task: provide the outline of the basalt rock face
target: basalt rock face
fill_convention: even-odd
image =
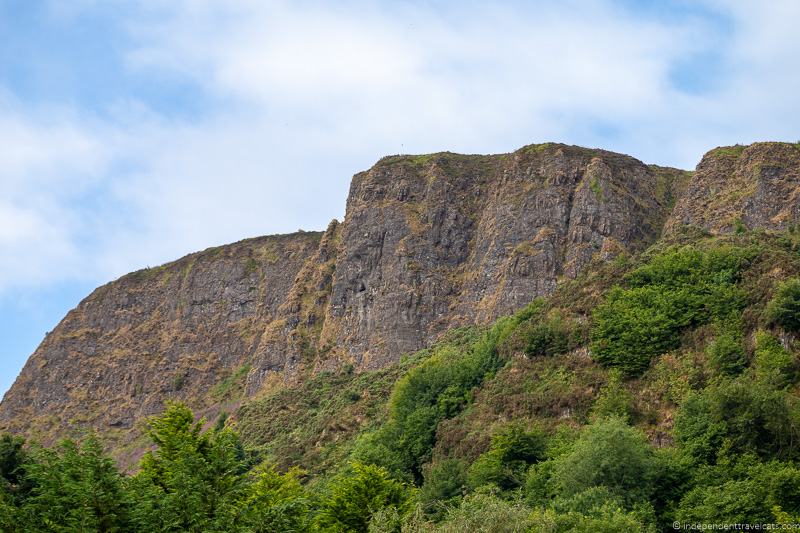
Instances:
[[[83,427],[102,428],[105,437],[114,437],[116,428],[122,435],[142,417],[162,410],[165,399],[183,399],[201,410],[225,401],[230,396],[224,381],[246,369],[265,324],[271,322],[291,290],[296,274],[318,247],[321,233],[309,233],[257,238],[193,254],[171,264],[130,274],[94,291],[62,320],[33,354],[0,406],[0,428],[33,433],[46,441]]]
[[[0,406],[0,429],[39,435],[45,441],[80,427],[102,428],[112,449],[119,450],[142,430],[135,422],[160,410],[167,399],[181,399],[209,417],[271,386],[296,381],[313,372],[352,366],[355,370],[383,367],[426,345],[449,327],[486,322],[522,307],[536,297],[552,292],[559,280],[574,277],[594,261],[608,260],[622,251],[641,249],[658,238],[689,173],[647,165],[630,157],[604,151],[553,144],[528,146],[511,154],[489,156],[437,155],[388,157],[352,179],[344,223],[333,222],[325,232],[257,238],[197,253],[168,265],[131,274],[96,290],[63,320],[34,353]]]
[[[385,158],[367,172],[356,175],[351,186],[321,342],[331,349],[321,367],[347,360],[359,368],[382,367],[404,353],[420,349],[448,327],[490,320],[524,306],[535,297],[551,293],[561,277],[573,277],[594,258],[608,258],[626,248],[638,248],[655,241],[669,212],[671,191],[685,176],[678,170],[651,168],[630,157],[598,150],[551,144],[530,146],[501,156],[465,156],[446,153],[427,156]]]
[[[800,215],[800,145],[775,142],[765,142],[744,146],[721,147],[708,152],[699,164],[691,182],[678,202],[666,226],[666,234],[672,234],[687,226],[694,226],[715,234],[727,233],[752,229],[783,230],[798,222]]]

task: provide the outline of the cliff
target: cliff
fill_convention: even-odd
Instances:
[[[557,144],[531,145],[510,154],[479,156],[450,154],[387,157],[352,179],[344,222],[332,222],[325,231],[257,238],[193,254],[168,265],[134,273],[100,288],[70,312],[34,353],[0,406],[0,428],[35,435],[46,442],[75,430],[101,428],[111,448],[135,447],[139,419],[161,410],[165,401],[178,398],[209,417],[279,387],[300,382],[325,370],[385,368],[409,353],[429,345],[450,327],[487,322],[522,307],[536,297],[552,293],[561,280],[573,278],[590,265],[642,249],[689,224],[711,231],[733,231],[740,220],[747,228],[784,228],[797,214],[796,190],[800,152],[794,144],[765,143],[746,148],[717,149],[706,155],[695,173],[648,165],[622,154]]]
[[[720,147],[710,151],[702,159],[691,182],[676,206],[667,224],[666,233],[673,234],[685,226],[693,226],[714,234],[722,234],[751,229],[784,230],[797,223],[800,213],[800,145],[775,142],[763,142],[745,146]]]

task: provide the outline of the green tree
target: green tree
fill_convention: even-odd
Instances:
[[[789,331],[797,332],[800,331],[800,279],[794,278],[783,283],[779,286],[775,296],[766,309],[766,317],[769,322],[779,325]]]
[[[764,386],[769,386],[777,388],[783,388],[795,381],[797,374],[797,362],[794,356],[782,347],[778,339],[766,332],[760,330],[756,335],[755,357],[753,366],[753,370],[758,381]]]
[[[597,399],[592,407],[591,414],[594,419],[599,419],[616,416],[630,423],[633,413],[633,397],[624,384],[622,372],[618,369],[611,369],[606,385],[601,389]]]
[[[738,321],[729,321],[719,327],[719,333],[712,343],[708,346],[707,353],[712,364],[717,370],[725,374],[733,376],[737,375],[742,372],[747,365],[747,359],[742,340],[742,336]]]
[[[248,531],[259,533],[281,532],[294,533],[306,531],[309,525],[310,503],[305,491],[299,480],[301,472],[295,468],[284,474],[279,474],[273,466],[266,466],[257,473],[253,483],[248,487],[247,495],[243,501],[241,512]]]
[[[628,375],[642,374],[648,367],[652,358],[680,346],[680,334],[688,328],[726,319],[740,311],[745,303],[744,293],[736,287],[740,269],[753,254],[753,250],[722,247],[704,251],[691,246],[672,250],[654,257],[645,265],[633,271],[627,276],[628,288],[615,287],[608,294],[605,301],[594,310],[590,346],[593,358],[604,365],[617,367]]]
[[[539,461],[544,458],[546,445],[546,437],[543,431],[537,428],[528,432],[521,424],[513,422],[492,436],[492,441],[489,450],[478,458],[469,468],[467,477],[469,486],[475,488],[490,484],[504,490],[515,488],[523,485],[528,466]]]
[[[131,489],[138,495],[133,517],[140,529],[150,531],[195,531],[234,530],[241,527],[244,519],[240,512],[241,501],[246,497],[247,479],[245,475],[248,467],[243,448],[236,434],[229,430],[214,432],[202,432],[204,421],[195,422],[193,413],[184,405],[176,403],[168,406],[164,414],[149,421],[149,435],[156,446],[155,450],[147,452],[140,463],[140,470],[131,481]]]
[[[648,501],[653,494],[658,473],[658,463],[651,446],[640,432],[630,427],[621,419],[612,417],[598,421],[587,427],[575,443],[570,452],[557,458],[553,468],[551,482],[557,494],[564,497],[570,497],[594,487],[605,487],[613,495],[619,498],[630,509],[634,504]]]
[[[462,497],[467,483],[467,465],[461,459],[448,459],[429,465],[424,470],[424,482],[419,492],[419,501],[425,513],[436,518],[441,517],[445,511]]]
[[[4,488],[0,488],[0,532],[9,532],[9,533],[22,530],[22,526],[18,523],[17,516],[18,510],[13,501],[10,493]]]
[[[27,475],[34,486],[20,513],[20,520],[28,531],[91,531],[110,532],[130,530],[128,498],[124,491],[122,479],[112,460],[104,454],[96,438],[89,437],[80,445],[70,441],[64,441],[55,450],[39,449],[26,465]]]
[[[8,497],[8,501],[20,504],[29,493],[32,487],[31,482],[26,473],[26,464],[31,460],[25,450],[25,439],[5,433],[0,439],[0,491],[5,491]]]
[[[731,453],[754,453],[763,458],[791,458],[797,456],[798,431],[789,407],[786,394],[782,390],[756,383],[746,374],[734,379],[725,379],[702,391],[690,394],[681,406],[676,416],[674,431],[677,443],[698,463],[715,463],[721,450]]]
[[[349,472],[333,482],[328,496],[323,503],[315,525],[321,530],[340,533],[366,533],[373,515],[383,508],[393,507],[402,515],[409,509],[411,502],[411,492],[405,485],[391,478],[387,470],[378,466],[352,463]]]

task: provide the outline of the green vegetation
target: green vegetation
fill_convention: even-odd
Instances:
[[[800,279],[795,278],[787,281],[780,285],[775,297],[770,303],[766,310],[767,317],[770,322],[780,326],[789,331],[796,332],[800,332]]]
[[[215,386],[211,392],[212,396],[216,398],[224,398],[232,395],[234,391],[243,386],[243,382],[251,368],[249,364],[242,366]]]
[[[797,345],[800,258],[793,234],[770,236],[751,232],[724,237],[690,236],[689,243],[665,245],[599,267],[489,327],[453,330],[436,344],[380,371],[320,373],[292,387],[278,387],[220,417],[210,430],[184,406],[175,403],[149,422],[151,447],[132,476],[121,475],[91,436],[79,444],[67,442],[48,450],[9,436],[0,438],[0,531],[18,531],[557,532],[671,531],[673,521],[700,523],[794,523],[800,516],[800,376]],[[246,366],[219,384],[214,394],[230,399],[248,370]]]
[[[689,328],[727,319],[741,311],[745,304],[744,294],[736,285],[741,270],[755,253],[751,250],[728,247],[720,247],[706,251],[693,247],[682,247],[659,255],[627,276],[627,287],[616,286],[608,295],[606,301],[595,309],[591,337],[591,348],[594,358],[603,365],[618,367],[628,375],[639,375],[648,368],[653,357],[679,347],[682,333]]]
[[[738,158],[747,147],[746,145],[737,144],[732,146],[719,147],[714,149],[709,152],[709,155],[727,157],[734,158]]]
[[[316,518],[316,524],[319,531],[329,531],[333,533],[346,533],[367,531],[372,518],[376,513],[389,509],[401,515],[405,514],[409,508],[412,494],[403,484],[393,480],[385,469],[372,465],[354,463],[350,465],[351,472],[347,472],[333,482],[328,495],[322,502],[320,511]]]

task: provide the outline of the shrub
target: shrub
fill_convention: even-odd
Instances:
[[[794,356],[783,348],[778,340],[767,332],[759,331],[756,335],[755,357],[753,369],[758,380],[764,386],[769,385],[781,388],[795,381],[797,370],[797,365]]]
[[[590,335],[592,356],[601,364],[617,367],[627,374],[636,375],[647,369],[652,358],[680,346],[680,333],[688,328],[727,318],[740,310],[744,304],[744,295],[735,285],[741,268],[752,254],[751,250],[722,247],[707,251],[686,247],[656,256],[647,264],[635,270],[627,276],[628,288],[616,287],[610,291],[604,302],[595,309]]]
[[[372,435],[364,436],[356,448],[354,458],[388,468],[402,476],[409,475],[418,483],[422,482],[422,465],[428,462],[435,441],[436,429],[440,421],[456,415],[470,400],[472,390],[503,365],[497,351],[498,344],[504,340],[519,322],[518,317],[506,317],[497,321],[491,329],[466,346],[446,344],[434,349],[430,357],[412,369],[394,385],[389,402],[389,420]],[[377,447],[378,453],[369,449],[373,446]]]
[[[714,367],[719,371],[725,374],[732,375],[737,375],[747,366],[747,357],[742,342],[741,333],[737,327],[728,327],[721,327],[718,335],[709,346],[707,352],[709,359]]]
[[[341,533],[367,532],[372,516],[383,508],[394,507],[401,515],[410,508],[411,493],[404,485],[392,479],[386,470],[378,466],[352,463],[351,470],[334,481],[330,488],[330,494],[324,502],[317,518],[316,525],[319,530]]]
[[[766,316],[769,322],[779,325],[789,331],[800,332],[800,279],[791,279],[781,284],[778,289],[775,296],[771,301],[767,307]]]
[[[553,468],[551,482],[557,494],[564,497],[571,497],[594,487],[605,487],[613,495],[625,503],[629,508],[635,503],[647,501],[653,493],[658,466],[653,450],[642,434],[630,427],[620,418],[609,418],[594,423],[586,428],[569,453],[557,458]]]
[[[469,487],[476,488],[486,485],[494,485],[503,490],[515,488],[523,484],[528,466],[539,461],[544,458],[545,452],[546,438],[543,431],[536,429],[529,431],[519,424],[510,424],[494,435],[489,450],[478,458],[469,468],[467,477]]]
[[[681,521],[735,523],[768,523],[780,521],[776,513],[776,509],[785,514],[797,514],[800,510],[800,472],[795,465],[774,461],[767,463],[752,462],[745,458],[740,466],[736,462],[722,464],[709,471],[698,484],[681,499],[676,515]]]
[[[424,471],[424,483],[419,492],[419,501],[425,513],[439,519],[446,510],[460,499],[467,483],[467,466],[464,461],[457,459],[448,459],[427,466]]]
[[[601,390],[595,403],[592,408],[591,412],[593,419],[600,419],[610,417],[617,417],[626,421],[630,422],[633,412],[633,396],[627,389],[624,384],[622,377],[622,373],[617,369],[612,369],[609,373],[608,383]]]
[[[549,309],[545,301],[538,298],[514,316],[514,320],[518,323],[513,329],[507,341],[503,343],[501,350],[504,355],[523,352],[529,357],[560,355],[565,353],[581,344],[583,340],[581,330],[575,322],[567,317],[563,316],[559,309]]]
[[[32,488],[26,474],[26,464],[29,460],[28,454],[24,448],[25,442],[23,438],[5,434],[0,437],[0,491],[5,491],[11,501],[24,499]]]
[[[440,533],[460,533],[465,532],[484,533],[523,533],[529,531],[533,524],[530,518],[531,510],[519,500],[507,501],[490,492],[480,491],[464,498],[460,506],[451,510],[447,515],[444,522],[433,531]]]
[[[627,512],[612,504],[607,504],[601,507],[593,509],[590,515],[573,511],[560,513],[552,509],[539,509],[530,516],[531,531],[546,533],[616,533],[622,531],[638,531],[644,533],[655,533],[657,528],[651,523],[646,523],[638,513]]]
[[[11,494],[7,491],[6,487],[0,487],[0,531],[6,531],[10,532],[15,531],[21,531],[22,529],[21,525],[18,521],[17,514],[17,508],[14,504]]]
[[[674,431],[677,442],[698,463],[715,463],[721,450],[727,453],[754,453],[761,457],[795,457],[797,450],[798,433],[791,416],[785,393],[770,387],[755,385],[745,374],[738,378],[725,380],[700,392],[692,393],[681,406],[676,416]]]

